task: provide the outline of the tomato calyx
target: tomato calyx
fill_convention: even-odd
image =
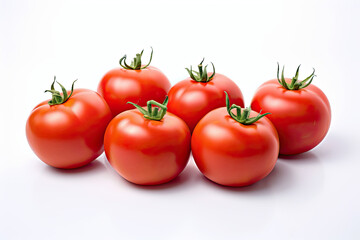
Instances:
[[[303,80],[298,80],[299,70],[299,69],[301,65],[299,65],[296,71],[295,75],[292,79],[290,84],[285,81],[284,74],[284,67],[286,66],[283,66],[282,71],[281,79],[280,81],[279,75],[280,67],[278,62],[277,74],[277,78],[280,85],[281,84],[285,89],[290,90],[297,90],[305,88],[309,85],[310,85],[314,77],[316,77],[315,73],[315,69],[313,68],[313,73]]]
[[[211,76],[208,76],[207,69],[208,64],[204,67],[203,67],[202,63],[203,65],[204,57],[198,66],[199,71],[192,70],[192,66],[190,66],[190,69],[186,68],[185,68],[189,74],[192,79],[198,82],[209,82],[215,75],[215,68],[213,63],[211,62],[213,68],[213,72]]]
[[[132,102],[128,102],[126,103],[131,104],[134,106],[143,114],[146,119],[152,120],[161,121],[165,115],[167,110],[168,98],[168,96],[167,95],[163,103],[162,104],[154,100],[151,100],[147,101],[147,110],[146,110],[140,106]],[[156,106],[153,110],[152,105],[156,105],[157,107]]]
[[[54,105],[58,105],[63,103],[67,101],[72,95],[73,94],[74,84],[77,80],[77,79],[72,83],[71,92],[68,96],[67,91],[64,86],[57,81],[56,80],[56,76],[54,76],[54,80],[51,86],[51,90],[45,90],[45,93],[48,92],[52,93],[52,99],[47,103],[51,106]],[[55,90],[54,86],[55,82],[58,83],[62,90],[62,94],[58,91]]]
[[[261,114],[261,110],[259,113],[256,117],[249,118],[251,111],[251,107],[248,107],[243,109],[239,106],[235,104],[232,104],[230,107],[230,102],[229,97],[226,91],[224,91],[226,95],[226,106],[228,114],[236,121],[244,125],[250,125],[254,123],[263,117],[269,114],[271,113],[269,113]],[[232,109],[236,109],[236,113],[235,115],[232,111]]]
[[[140,53],[137,53],[135,58],[133,60],[129,66],[126,62],[127,55],[124,55],[119,61],[120,66],[124,68],[124,69],[133,70],[139,70],[144,69],[149,66],[152,60],[153,53],[153,49],[151,46],[151,53],[149,62],[144,66],[143,67],[141,63],[141,59],[144,51],[143,49]]]

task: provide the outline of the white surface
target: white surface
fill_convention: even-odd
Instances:
[[[1,132],[0,199],[0,239],[238,239],[360,239],[359,219],[360,213],[359,200],[359,126],[358,95],[359,83],[360,1],[135,1],[101,1],[97,2],[85,1],[10,1],[0,0],[0,49],[1,109],[0,128]],[[42,92],[49,87],[54,75],[67,87],[78,77],[76,86],[94,89],[105,72],[117,66],[118,59],[126,53],[130,57],[144,47],[147,55],[151,46],[155,49],[152,65],[161,69],[169,78],[173,84],[187,76],[184,67],[197,64],[204,55],[206,62],[213,61],[218,72],[226,75],[238,83],[245,96],[246,104],[250,103],[253,92],[264,81],[275,77],[277,61],[286,65],[286,76],[292,76],[298,64],[302,62],[301,77],[308,75],[315,66],[317,77],[313,82],[324,91],[331,102],[333,119],[329,135],[316,149],[292,159],[279,159],[273,172],[265,180],[246,188],[224,188],[207,181],[198,171],[192,161],[181,175],[171,183],[155,187],[140,187],[128,183],[115,173],[102,156],[87,167],[69,171],[56,170],[43,164],[31,151],[25,137],[25,121],[32,108],[39,102],[50,97]]]

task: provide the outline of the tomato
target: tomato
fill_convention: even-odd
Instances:
[[[238,86],[230,79],[222,74],[215,73],[215,67],[213,72],[207,73],[206,66],[203,70],[202,62],[203,64],[204,58],[198,66],[200,72],[196,72],[191,69],[187,69],[190,75],[190,77],[178,83],[171,88],[168,94],[169,98],[168,111],[178,116],[184,120],[192,131],[203,116],[204,116],[213,109],[225,106],[225,96],[224,91],[227,91],[231,97],[231,101],[243,107],[244,106],[244,102],[242,93]]]
[[[188,161],[190,153],[190,132],[186,124],[183,120],[171,113],[166,113],[167,97],[163,104],[158,103],[155,101],[148,101],[148,112],[136,104],[132,104],[139,109],[128,110],[116,116],[110,123],[106,131],[104,141],[105,152],[108,160],[112,167],[124,178],[130,182],[142,185],[153,185],[165,183],[173,179],[180,174],[185,167]],[[151,104],[161,107],[152,109]]]
[[[53,96],[52,100],[43,102],[37,105],[32,111],[26,122],[26,134],[29,145],[37,156],[44,162],[49,165],[54,167],[67,169],[80,167],[85,165],[96,159],[103,151],[103,139],[106,128],[112,117],[111,111],[103,98],[97,93],[93,91],[85,89],[78,89],[67,91],[61,84],[63,95],[54,89],[55,79],[50,90],[46,91],[52,92]]]
[[[258,88],[252,100],[251,107],[256,111],[261,110],[272,113],[268,117],[275,126],[278,132],[280,141],[280,154],[289,155],[302,153],[311,150],[323,140],[327,133],[330,126],[331,118],[331,111],[329,102],[325,94],[317,87],[311,83],[314,76],[314,71],[309,77],[302,81],[298,80],[299,66],[294,78],[284,78],[284,71],[280,81],[279,76],[279,66],[278,69],[278,79],[274,79],[266,82]]]
[[[114,116],[126,110],[133,109],[133,105],[127,104],[128,100],[144,106],[148,100],[152,99],[156,101],[162,101],[165,97],[171,86],[170,82],[164,74],[158,69],[149,65],[152,58],[152,51],[151,54],[150,62],[145,66],[140,63],[143,51],[137,55],[133,62],[129,65],[126,64],[126,55],[120,59],[120,64],[123,68],[116,68],[107,72],[100,82],[97,90],[100,95],[104,97],[110,108]]]
[[[275,165],[279,154],[279,139],[275,128],[269,119],[263,116],[268,114],[260,114],[248,108],[242,109],[235,104],[231,106],[227,97],[227,107],[218,108],[210,112],[203,118],[199,122],[195,128],[191,138],[192,152],[196,164],[200,171],[210,180],[221,185],[237,187],[250,185],[264,178],[271,172]],[[236,109],[236,114],[231,110]]]

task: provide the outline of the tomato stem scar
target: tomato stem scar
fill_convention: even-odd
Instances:
[[[58,105],[63,103],[67,101],[71,96],[73,94],[74,84],[77,80],[77,79],[72,83],[71,92],[68,96],[67,91],[64,86],[57,81],[56,80],[56,76],[54,76],[54,80],[51,86],[51,90],[45,90],[45,93],[48,92],[52,93],[52,99],[47,103],[51,106],[54,105]],[[54,86],[55,82],[59,84],[62,90],[62,96],[60,92],[55,90]]]
[[[226,91],[224,91],[226,95],[226,106],[228,114],[235,120],[240,123],[245,125],[249,125],[254,123],[263,117],[269,114],[271,113],[269,113],[261,114],[261,110],[259,113],[256,117],[249,118],[251,112],[251,108],[249,107],[243,109],[239,106],[235,104],[232,104],[230,107],[230,102],[228,94]],[[236,109],[236,115],[230,110],[235,109]],[[242,113],[241,111],[242,109]]]
[[[286,82],[285,78],[284,77],[284,67],[286,66],[283,66],[282,71],[281,78],[280,80],[279,74],[280,70],[279,63],[276,64],[278,65],[277,72],[277,79],[280,85],[282,85],[285,89],[290,90],[297,90],[305,88],[310,85],[314,77],[316,77],[315,73],[315,69],[313,68],[313,73],[303,80],[298,80],[299,72],[299,71],[301,64],[298,67],[296,71],[295,75],[292,79],[290,84]]]
[[[192,70],[192,66],[190,66],[190,69],[186,68],[185,68],[189,74],[192,79],[198,82],[209,82],[215,75],[215,68],[213,63],[211,62],[213,68],[213,72],[211,76],[208,76],[207,69],[208,64],[207,66],[206,64],[204,68],[203,65],[202,66],[204,59],[204,57],[198,66],[199,71]]]
[[[144,69],[149,66],[152,60],[153,53],[153,49],[151,46],[151,53],[149,62],[144,66],[141,65],[142,61],[141,60],[144,50],[143,49],[140,53],[136,54],[136,56],[133,60],[129,66],[126,62],[127,55],[125,55],[119,60],[119,64],[125,69],[132,70],[139,70]]]
[[[126,103],[131,104],[137,108],[144,116],[146,118],[150,120],[152,120],[161,121],[165,115],[167,110],[168,97],[167,95],[163,103],[162,104],[155,101],[156,100],[151,100],[147,101],[147,110],[146,110],[140,106],[132,102],[128,102]],[[152,105],[156,105],[157,107],[156,106],[153,110]]]

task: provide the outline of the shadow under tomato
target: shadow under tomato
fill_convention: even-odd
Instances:
[[[183,171],[183,172],[178,175],[177,177],[170,181],[169,182],[158,185],[140,185],[131,183],[124,179],[125,182],[133,187],[137,188],[138,189],[155,191],[153,190],[162,190],[174,188],[183,187],[187,185],[186,183],[190,182],[190,180],[193,176],[194,174],[193,172],[197,170],[192,167],[192,166],[187,165]]]
[[[280,155],[278,159],[290,160],[303,161],[312,160],[317,158],[317,156],[321,158],[321,160],[326,160],[326,162],[333,159],[337,160],[340,155],[342,160],[346,160],[343,156],[351,151],[350,147],[351,145],[351,138],[347,137],[343,134],[330,132],[325,138],[319,145],[312,149],[307,152],[302,153],[293,155]]]
[[[279,159],[284,160],[301,160],[305,161],[317,159],[317,157],[315,153],[313,153],[310,149],[310,151],[299,154],[291,155],[279,155]]]
[[[204,176],[202,177],[208,187],[215,187],[220,190],[229,192],[240,193],[245,193],[249,192],[254,193],[261,193],[267,191],[277,191],[289,189],[291,188],[293,182],[293,178],[290,171],[289,167],[285,164],[278,161],[276,165],[272,171],[268,176],[261,180],[253,184],[248,186],[238,187],[233,187],[221,185],[214,182],[208,179]]]
[[[214,189],[234,194],[253,196],[261,195],[262,196],[273,194],[277,195],[282,193],[287,194],[291,193],[302,196],[298,198],[304,200],[315,198],[319,194],[320,194],[324,185],[324,171],[322,163],[315,153],[308,152],[302,155],[296,155],[292,156],[287,159],[283,158],[279,158],[273,171],[265,178],[249,186],[241,187],[229,187],[220,185],[212,182],[203,177],[204,182],[206,182],[206,185]],[[299,160],[290,161],[288,159],[297,159]]]
[[[98,171],[105,167],[104,166],[102,162],[99,161],[99,157],[98,159],[93,161],[86,165],[78,168],[70,169],[65,169],[55,168],[47,165],[46,168],[51,172],[53,172],[57,174],[65,174],[69,175],[78,174],[84,173]]]
[[[104,162],[104,165],[107,170],[114,178],[118,179],[124,184],[135,189],[146,190],[162,190],[187,186],[191,180],[192,179],[194,178],[195,171],[198,171],[189,162],[185,168],[177,177],[170,181],[162,184],[156,185],[140,185],[132,183],[128,181],[118,174],[112,167],[108,161],[105,155],[104,155],[99,159]]]
[[[337,164],[339,163],[339,159],[341,159],[341,162],[349,160],[351,161],[353,157],[345,157],[347,156],[351,156],[354,154],[353,151],[358,151],[354,147],[356,143],[353,139],[358,139],[357,132],[355,131],[347,134],[345,130],[344,131],[334,132],[330,132],[321,143],[312,150],[323,159],[327,162],[333,162]]]

